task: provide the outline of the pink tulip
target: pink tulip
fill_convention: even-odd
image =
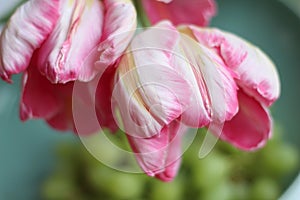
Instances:
[[[22,121],[30,119],[43,119],[54,129],[62,131],[71,131],[82,136],[86,136],[94,133],[99,130],[99,123],[101,127],[109,128],[112,132],[116,132],[118,128],[111,110],[111,99],[113,82],[116,68],[110,67],[103,73],[99,81],[95,85],[95,81],[77,83],[76,92],[73,91],[75,82],[69,82],[65,84],[53,84],[44,76],[39,72],[36,66],[37,54],[35,54],[31,60],[31,62],[28,68],[23,75],[21,100],[20,109],[20,117]],[[97,122],[92,122],[88,116],[95,111],[98,118]],[[76,122],[74,119],[74,112],[76,112]],[[77,87],[80,84],[81,88]],[[81,128],[78,131],[77,128]]]
[[[221,31],[217,29],[201,28],[194,26],[186,26],[179,28],[180,30],[201,44],[214,51],[215,55],[218,55],[220,59],[224,61],[224,65],[227,70],[231,71],[235,74],[234,78],[239,88],[238,92],[239,110],[237,114],[231,119],[227,119],[222,132],[221,138],[227,141],[237,147],[246,150],[254,150],[263,146],[271,136],[271,129],[272,122],[271,117],[267,108],[280,96],[280,83],[277,71],[272,61],[268,58],[266,54],[256,47],[248,42],[232,34]]]
[[[126,48],[135,30],[136,22],[136,13],[133,5],[130,1],[124,0],[105,0],[104,2],[96,0],[55,0],[51,1],[41,0],[31,0],[22,5],[13,15],[1,34],[0,41],[0,75],[5,80],[10,81],[10,76],[24,71],[22,91],[20,114],[22,120],[34,118],[44,119],[49,125],[58,130],[71,130],[76,132],[72,113],[72,95],[74,80],[87,81],[91,80],[101,69],[113,64]],[[88,128],[87,131],[94,131],[94,128]],[[106,121],[104,125],[109,124]]]
[[[0,38],[0,76],[5,80],[9,81],[11,75],[22,72],[26,70],[29,64],[34,51],[40,47],[48,35],[52,30],[54,25],[59,17],[59,1],[57,0],[52,1],[42,0],[36,0],[34,1],[29,1],[19,8],[11,18],[2,32]]]
[[[179,167],[181,151],[181,141],[186,125],[194,127],[205,127],[214,120],[222,122],[233,117],[238,110],[237,87],[230,72],[226,70],[223,61],[211,50],[204,46],[200,46],[193,40],[187,38],[182,38],[181,34],[168,22],[162,22],[138,35],[133,39],[124,55],[121,59],[116,72],[116,80],[112,97],[114,110],[119,110],[127,137],[141,167],[148,175],[157,177],[165,181],[171,181],[175,176]]]
[[[162,20],[166,19],[172,21],[172,23],[176,25],[181,24],[194,24],[200,26],[206,26],[209,22],[216,12],[216,5],[214,0],[185,0],[187,1],[181,0],[142,0],[143,5],[147,15],[151,23],[154,24]]]
[[[98,60],[107,65],[113,64],[126,48],[133,34],[136,24],[136,14],[134,6],[130,1],[124,0],[105,0],[104,2],[96,0],[74,0],[70,1],[66,0],[55,0],[51,1],[43,0],[31,0],[22,5],[13,15],[1,34],[0,43],[0,74],[3,79],[9,81],[12,74],[23,72],[27,69],[34,53],[39,55],[37,55],[36,67],[53,83],[64,83],[75,80],[89,81],[97,74],[98,70],[94,63]]]
[[[263,146],[270,137],[272,121],[267,106],[271,105],[279,96],[279,80],[277,72],[272,62],[261,50],[236,36],[215,29],[201,28],[194,26],[182,26],[177,29],[168,22],[162,22],[138,35],[133,39],[124,55],[119,62],[115,77],[114,90],[112,94],[112,102],[114,110],[119,110],[127,137],[141,167],[148,175],[156,177],[164,181],[170,181],[175,177],[180,163],[181,147],[181,139],[184,134],[186,126],[195,127],[204,127],[216,122],[224,125],[220,138],[239,148],[246,150],[254,150]]]

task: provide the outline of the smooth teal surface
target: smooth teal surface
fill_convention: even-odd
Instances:
[[[54,149],[56,142],[64,140],[74,138],[74,136],[66,133],[62,134],[54,131],[49,128],[41,121],[29,121],[25,123],[21,122],[18,115],[19,87],[20,84],[19,77],[15,77],[13,85],[9,85],[1,81],[0,82],[0,200],[32,200],[39,199],[40,184],[51,170],[54,162]]]
[[[300,93],[299,82],[300,68],[299,64],[300,54],[300,19],[282,4],[274,0],[219,0],[219,12],[217,17],[213,20],[212,25],[237,34],[247,39],[260,47],[269,54],[278,67],[282,83],[282,94],[280,100],[274,105],[273,110],[275,120],[280,122],[286,131],[285,138],[290,141],[300,146],[299,128],[300,120],[299,113]],[[0,200],[32,200],[39,199],[39,186],[43,179],[51,169],[53,165],[54,157],[53,153],[54,145],[59,141],[74,138],[71,134],[61,134],[53,131],[40,121],[33,121],[22,123],[19,120],[18,115],[19,83],[17,76],[14,85],[8,85],[0,81]]]

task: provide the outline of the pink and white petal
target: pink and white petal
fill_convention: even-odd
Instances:
[[[278,73],[273,63],[267,55],[258,48],[244,40],[230,33],[224,32],[217,29],[207,29],[190,26],[190,28],[199,42],[210,48],[213,48],[222,58],[227,66],[237,74],[236,76],[238,85],[244,89],[247,94],[254,97],[259,101],[263,102],[265,105],[269,106],[280,96],[280,83]]]
[[[173,70],[165,66],[155,65],[148,65],[118,77],[119,80],[116,84],[113,92],[114,106],[118,108],[122,117],[125,130],[129,133],[136,137],[151,137],[160,132],[163,127],[171,121],[180,116],[187,106],[190,100],[189,96],[190,96],[189,86],[186,81]],[[151,73],[150,79],[144,80],[140,80],[140,82],[134,82],[136,76],[144,75]],[[123,68],[122,60],[118,69]]]
[[[197,41],[201,44],[205,46],[214,50],[218,55],[222,57],[226,66],[233,69],[237,67],[244,61],[247,56],[247,50],[244,44],[243,43],[239,43],[232,41],[232,42],[228,40],[225,36],[223,32],[218,29],[214,28],[202,28],[191,25],[187,26],[183,26],[179,28],[182,29],[188,29],[191,35],[192,34],[194,38]]]
[[[99,56],[97,64],[97,67],[100,68],[106,67],[114,63],[123,53],[128,46],[135,32],[137,25],[137,16],[135,8],[132,2],[127,0],[105,0],[104,3],[106,13],[105,14],[104,26],[102,39],[100,44],[98,48]]]
[[[181,163],[181,159],[180,155],[178,157],[174,158],[174,161],[169,163],[168,164],[165,168],[165,170],[156,174],[155,177],[165,182],[169,182],[173,180],[176,176],[178,173]],[[177,152],[178,152],[182,153],[180,148],[178,148],[174,150]]]
[[[239,105],[239,112],[231,120],[226,122],[224,125],[222,133],[221,138],[226,141],[238,148],[249,151],[250,150],[255,150],[264,146],[266,142],[271,136],[272,120],[267,109],[252,97],[249,96],[240,89],[238,93]]]
[[[131,44],[131,49],[135,64],[136,67],[134,71],[138,74],[139,80],[139,85],[143,87],[138,89],[142,99],[148,107],[157,120],[166,124],[178,117],[185,109],[189,102],[189,97],[191,93],[191,89],[187,82],[174,67],[171,59],[174,55],[174,50],[179,41],[179,33],[170,23],[165,21],[158,24],[154,27],[135,37]]]
[[[167,3],[169,3],[173,0],[158,0],[156,1]]]
[[[117,127],[112,114],[110,102],[111,98],[111,83],[114,77],[115,68],[109,68],[112,70],[105,71],[104,74],[98,74],[103,76],[98,77],[88,82],[75,81],[74,84],[72,96],[72,112],[76,129],[76,133],[80,136],[88,136],[97,133],[104,128],[110,128],[112,132],[116,131]]]
[[[183,78],[187,80],[190,86],[191,92],[191,96],[190,100],[189,105],[184,111],[181,116],[182,122],[189,126],[196,127],[202,127],[210,123],[211,119],[209,114],[206,109],[204,101],[208,98],[207,91],[200,91],[198,83],[199,83],[201,88],[202,88],[200,83],[203,78],[198,76],[193,67],[191,67],[192,63],[185,58],[185,54],[184,49],[179,47],[176,51],[177,53],[172,57],[172,61],[173,65],[177,71],[181,74]],[[188,48],[192,50],[192,45]],[[184,57],[179,56],[183,55]]]
[[[72,106],[71,101],[73,85],[71,82],[65,85],[59,84],[53,84],[49,82],[47,78],[40,74],[34,62],[36,58],[33,58],[32,62],[28,70],[24,73],[22,87],[22,92],[20,106],[20,118],[24,121],[30,119],[43,119],[49,122],[50,125],[59,130],[73,130]]]
[[[236,93],[237,87],[229,71],[225,69],[222,59],[213,51],[202,45],[197,43],[189,37],[182,35],[180,45],[182,55],[190,62],[189,64],[192,71],[193,75],[189,75],[189,77],[193,76],[195,78],[188,78],[188,80],[196,79],[192,83],[194,90],[193,94],[194,94],[190,107],[182,116],[183,122],[190,126],[197,127],[202,127],[208,124],[212,120],[216,120],[220,122],[231,119],[237,112],[238,108],[237,95]],[[183,71],[186,69],[179,69],[179,71]]]
[[[225,67],[218,67],[217,69],[222,79],[221,80],[222,87],[224,88],[224,95],[226,110],[226,115],[225,119],[227,120],[231,120],[237,113],[239,108],[238,103],[238,99],[237,95],[238,91],[238,87],[235,82],[231,74]],[[224,66],[224,64],[222,60],[218,60],[221,65],[222,66]]]
[[[247,94],[254,97],[259,101],[263,103],[264,105],[269,106],[279,98],[280,94],[280,81],[278,73],[274,64],[266,54],[262,52],[259,48],[249,45],[248,55],[244,62],[235,70],[239,73],[241,78],[236,82]]]
[[[181,147],[183,134],[184,136],[189,128],[182,124],[179,125],[180,122],[173,121],[168,125],[168,129],[169,133],[173,139],[170,142],[166,159],[166,163],[164,171],[160,173],[158,173],[154,176],[156,177],[163,181],[172,181],[176,176],[179,170],[181,162],[181,157],[183,153]]]
[[[10,76],[24,71],[28,66],[30,62],[31,57],[35,50],[39,48],[48,36],[52,30],[58,18],[59,14],[59,0],[54,0],[50,1],[46,0],[31,0],[20,6],[17,10],[12,16],[7,24],[4,28],[1,34],[0,39],[0,76],[5,80],[10,81]]]
[[[190,88],[187,82],[173,67],[171,63],[172,51],[176,44],[178,37],[178,33],[174,27],[168,22],[164,22],[145,31],[134,38],[130,46],[128,53],[122,57],[118,67],[118,79],[113,96],[116,101],[121,113],[123,119],[133,119],[131,120],[125,120],[124,124],[126,131],[136,136],[145,137],[151,137],[155,134],[159,133],[164,126],[180,116],[187,106],[189,102]]]
[[[180,124],[176,121],[174,121],[170,124],[165,126],[159,134],[157,134],[151,138],[137,138],[127,135],[130,144],[132,149],[136,155],[138,163],[145,173],[150,176],[155,176],[160,179],[164,181],[171,181],[176,175],[178,171],[180,164],[182,152],[181,149],[181,140],[185,130],[187,130],[183,127],[180,127]]]
[[[138,93],[133,90],[135,86],[131,84],[126,80],[123,79],[130,79],[128,78],[121,78],[117,75],[116,79],[121,81],[115,83],[112,95],[113,101],[112,100],[113,110],[118,110],[122,120],[121,122],[117,120],[118,125],[121,129],[126,130],[135,137],[146,138],[151,137],[159,132],[162,128],[163,124],[155,119],[144,105],[140,97],[136,95]],[[115,115],[115,119],[119,119],[117,115]]]
[[[170,20],[173,24],[177,25],[182,24],[194,24],[200,26],[206,26],[214,15],[216,14],[216,5],[214,0],[192,0],[186,1],[178,0],[168,1],[170,3],[166,4],[167,1],[161,2],[152,0],[142,0],[143,5],[151,23],[154,24],[162,20]]]
[[[93,63],[92,61],[87,62],[86,59],[95,59],[95,57],[89,55],[97,49],[101,39],[102,33],[104,14],[103,6],[101,1],[96,0],[84,1],[86,0],[72,1],[65,0],[61,1],[60,16],[54,29],[39,51],[40,52],[39,59],[39,70],[46,75],[48,79],[55,83],[64,83],[79,79],[82,81],[90,81],[96,74],[93,69],[94,65],[83,64],[86,63]]]

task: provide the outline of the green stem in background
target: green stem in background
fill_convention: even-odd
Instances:
[[[0,24],[3,24],[7,22],[12,14],[13,14],[14,10],[12,11],[11,11],[2,18],[0,20]]]
[[[7,11],[7,13],[4,17],[0,18],[0,24],[3,24],[7,22],[11,16],[19,6],[23,4],[23,3],[27,1],[28,0],[23,0],[19,2],[15,5],[14,6],[8,13]]]
[[[151,26],[151,24],[146,15],[143,7],[142,2],[141,0],[133,0],[133,2],[136,8],[138,20],[138,24],[142,27],[146,28]]]

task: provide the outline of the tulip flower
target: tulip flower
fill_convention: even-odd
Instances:
[[[187,127],[207,127],[216,122],[224,126],[220,134],[220,138],[243,150],[254,150],[263,146],[270,137],[272,121],[268,108],[279,96],[280,90],[278,74],[272,61],[261,50],[235,35],[215,29],[201,28],[194,26],[181,26],[177,29],[168,22],[162,22],[138,35],[133,39],[118,65],[115,76],[115,84],[112,99],[113,108],[120,111],[123,126],[130,144],[142,169],[150,176],[154,176],[164,181],[170,181],[175,177],[180,163],[181,147],[181,141]],[[218,136],[217,129],[212,128],[212,132]]]
[[[51,1],[43,0],[30,0],[17,9],[2,32],[0,40],[0,74],[3,79],[9,81],[11,75],[23,72],[27,69],[32,58],[33,54],[38,54],[36,62],[36,66],[52,83],[64,83],[75,80],[88,81],[92,79],[97,73],[97,68],[94,63],[98,60],[107,65],[113,64],[125,49],[131,38],[136,25],[136,13],[134,7],[130,1],[126,0],[105,0],[104,2],[96,0],[55,0]]]
[[[239,88],[238,90],[239,112],[231,119],[227,119],[222,132],[221,139],[225,140],[237,147],[246,150],[254,150],[263,146],[271,136],[272,120],[268,108],[280,95],[280,83],[277,71],[273,63],[267,55],[258,48],[246,41],[230,33],[224,32],[218,29],[202,28],[190,25],[192,26],[183,26],[178,29],[182,32],[188,35],[200,44],[203,45],[212,50],[224,61],[224,65],[226,69],[231,71],[235,74],[234,77],[236,83]]]
[[[193,47],[189,46],[189,42],[184,43],[179,32],[171,23],[164,21],[136,36],[119,62],[116,74],[114,90],[112,94],[114,110],[119,110],[127,137],[141,167],[148,175],[157,177],[165,181],[170,181],[175,177],[180,163],[181,147],[180,142],[187,126],[198,127],[203,127],[209,124],[214,119],[221,121],[232,118],[236,113],[238,108],[236,91],[237,87],[232,77],[222,64],[222,60],[206,47],[197,45],[198,54],[194,54]],[[195,41],[189,40],[195,45]]]
[[[72,99],[73,81],[77,80],[84,81],[89,81],[97,74],[101,67],[105,68],[114,63],[126,48],[135,30],[136,22],[136,14],[135,9],[131,1],[125,0],[107,0],[103,1],[93,0],[55,0],[51,1],[45,0],[30,0],[18,8],[2,31],[0,38],[0,76],[9,83],[11,75],[24,72],[22,88],[22,95],[20,105],[20,116],[22,120],[34,118],[39,118],[43,119],[54,128],[60,130],[71,130],[75,131],[72,113]]]
[[[155,24],[162,20],[168,20],[172,21],[172,23],[176,25],[181,24],[194,24],[200,26],[207,26],[211,18],[215,15],[216,11],[216,4],[214,0],[189,0],[185,1],[181,0],[142,0],[142,3],[151,23],[151,24]]]

